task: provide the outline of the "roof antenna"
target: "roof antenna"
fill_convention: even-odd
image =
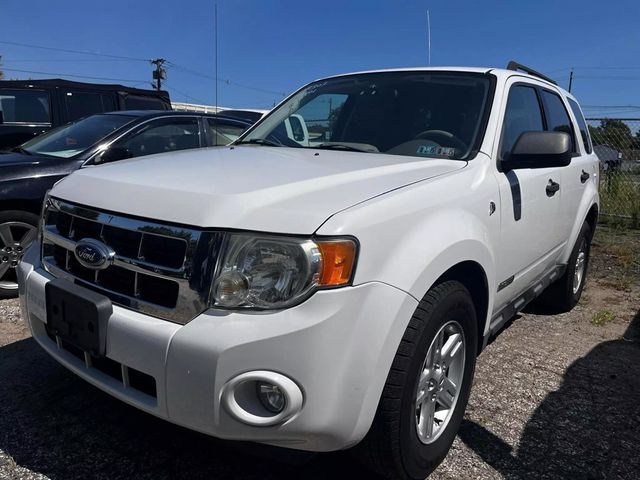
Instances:
[[[218,7],[217,2],[214,5],[214,12],[215,34],[214,40],[215,46],[215,81],[215,111],[217,115],[219,113],[218,94],[218,18],[217,7]]]
[[[431,66],[431,43],[430,22],[430,13],[428,9],[427,12],[427,23],[428,43],[428,66]]]

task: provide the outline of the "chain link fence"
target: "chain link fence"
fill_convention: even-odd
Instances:
[[[640,227],[640,119],[623,119],[592,118],[587,119],[594,149],[600,160],[600,182],[601,214],[605,219],[621,224],[626,224],[636,228]]]

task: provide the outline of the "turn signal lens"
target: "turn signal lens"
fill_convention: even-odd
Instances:
[[[322,256],[322,269],[318,286],[335,286],[344,285],[350,282],[353,269],[355,263],[356,247],[355,242],[351,240],[334,240],[330,241],[316,241]]]

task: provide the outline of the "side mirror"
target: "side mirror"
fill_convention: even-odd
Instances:
[[[133,157],[133,155],[127,148],[121,147],[113,146],[98,155],[94,163],[97,164],[108,163]]]
[[[561,167],[569,165],[571,161],[571,137],[566,132],[548,131],[539,132],[524,132],[519,137],[507,158],[501,162],[501,166],[504,171],[529,168],[538,168]]]

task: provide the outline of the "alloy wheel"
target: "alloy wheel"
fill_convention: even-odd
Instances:
[[[16,221],[11,221],[0,224],[0,290],[7,291],[13,291],[18,289],[17,279],[15,270],[25,251],[36,238],[37,230],[33,225],[24,222]]]
[[[465,359],[465,338],[463,329],[457,321],[450,321],[439,329],[431,344],[419,375],[414,412],[417,435],[422,443],[427,444],[433,443],[447,427],[457,403],[464,375]]]
[[[575,295],[581,287],[584,277],[585,270],[586,264],[586,240],[582,239],[579,251],[576,260],[574,272],[573,287],[573,294]]]

